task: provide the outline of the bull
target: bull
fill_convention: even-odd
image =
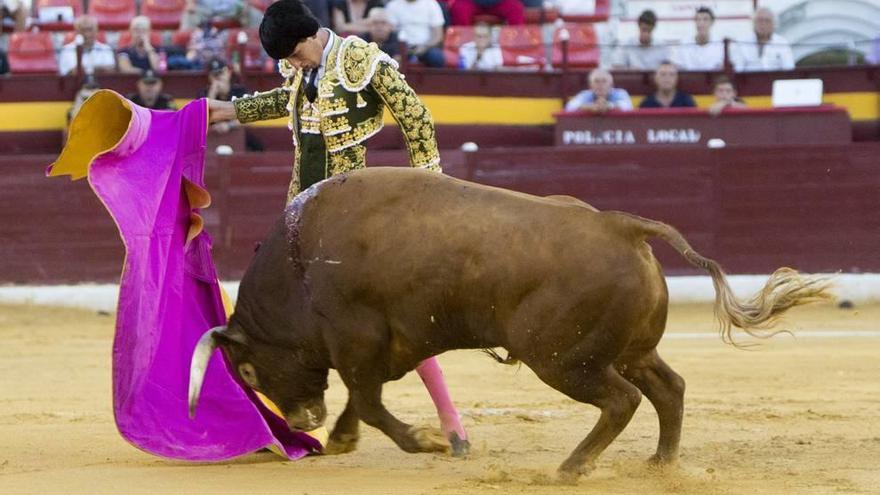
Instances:
[[[226,326],[206,331],[194,351],[190,381],[190,414],[194,412],[209,355],[218,345],[241,382],[269,397],[281,410],[290,430],[309,431],[323,424],[327,415],[324,399],[329,369],[336,369],[348,391],[348,401],[329,438],[325,453],[342,453],[356,449],[359,420],[382,431],[406,452],[446,451],[449,445],[435,430],[414,427],[397,419],[381,402],[383,383],[400,378],[427,358],[454,349],[506,348],[511,360],[520,360],[547,384],[575,400],[596,406],[602,412],[595,426],[558,469],[561,479],[574,480],[590,471],[599,455],[627,425],[645,395],[659,416],[660,432],[654,462],[669,463],[677,459],[681,431],[685,382],[656,352],[667,321],[668,294],[662,270],[646,239],[661,238],[692,264],[711,274],[716,294],[714,307],[723,340],[733,342],[733,327],[759,338],[773,334],[768,328],[788,308],[829,297],[827,282],[783,267],[771,275],[762,291],[749,301],[737,300],[719,264],[698,254],[674,227],[623,212],[601,211],[570,197],[536,197],[414,169],[374,168],[331,177],[302,193],[291,201],[260,247],[241,282],[236,307]]]

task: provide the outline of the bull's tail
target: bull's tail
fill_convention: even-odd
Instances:
[[[805,276],[790,268],[779,268],[770,276],[763,289],[746,301],[739,301],[733,293],[723,270],[718,263],[697,253],[676,229],[666,224],[622,212],[606,212],[621,219],[625,225],[634,229],[646,237],[657,237],[663,239],[684,257],[691,264],[708,272],[712,279],[716,294],[714,309],[715,316],[720,326],[721,337],[727,343],[739,346],[731,335],[733,327],[739,328],[755,338],[767,338],[781,332],[769,330],[783,313],[793,307],[818,301],[834,299],[830,289],[831,283],[826,277]]]

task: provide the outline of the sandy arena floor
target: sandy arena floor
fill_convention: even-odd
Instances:
[[[657,418],[646,399],[630,425],[599,460],[597,471],[574,487],[555,485],[552,478],[558,464],[585,435],[599,414],[593,407],[573,402],[540,382],[527,368],[502,367],[476,351],[457,351],[440,359],[474,445],[469,459],[405,454],[374,428],[364,427],[360,451],[337,457],[316,456],[290,463],[265,452],[223,464],[195,465],[153,457],[128,445],[116,432],[111,409],[110,362],[113,316],[75,310],[26,306],[0,306],[0,494],[126,494],[153,493],[416,494],[505,493],[568,494],[576,493],[779,494],[880,493],[880,316],[880,305],[843,310],[828,306],[798,309],[788,319],[795,331],[833,331],[831,338],[778,336],[755,350],[740,350],[693,333],[714,331],[709,305],[673,307],[661,354],[688,382],[680,466],[654,471],[643,462],[656,447]],[[415,374],[386,387],[385,404],[407,422],[433,423],[433,407]],[[339,413],[346,394],[335,375],[328,396],[328,408]],[[874,331],[874,336],[846,336],[845,331]]]

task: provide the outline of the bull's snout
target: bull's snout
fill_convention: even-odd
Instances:
[[[293,431],[311,431],[323,426],[327,415],[326,407],[323,400],[318,399],[309,401],[297,406],[293,411],[286,413],[285,418],[289,428]]]

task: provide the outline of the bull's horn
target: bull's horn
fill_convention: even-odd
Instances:
[[[206,331],[199,340],[193,352],[190,369],[189,390],[188,394],[189,400],[189,415],[190,419],[194,418],[195,412],[206,370],[211,356],[217,345],[214,339],[214,334],[225,330],[227,326],[219,326]]]

